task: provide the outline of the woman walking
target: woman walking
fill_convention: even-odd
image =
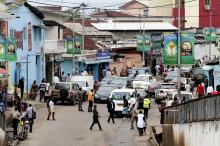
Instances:
[[[93,114],[93,122],[90,128],[91,131],[92,129],[94,125],[94,124],[98,124],[100,132],[101,130],[102,132],[102,130],[99,120],[99,116],[100,118],[98,111],[97,112],[97,107],[98,106],[94,105]]]
[[[137,125],[139,132],[139,136],[142,136],[144,131],[145,131],[146,127],[145,124],[146,126],[146,122],[143,113],[142,115],[142,111],[139,111],[139,114],[137,116]]]
[[[38,85],[37,87],[36,82],[35,79],[32,84],[30,94],[31,94],[30,97],[31,100],[35,100],[36,98],[37,93],[38,89]]]

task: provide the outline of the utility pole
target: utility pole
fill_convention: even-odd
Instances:
[[[82,17],[82,27],[83,25],[82,30],[82,49],[84,52],[84,47],[85,37],[84,39],[85,33],[84,34],[85,30],[84,31],[85,24],[85,6],[86,6],[83,2],[81,6],[82,6],[82,12],[83,10],[82,14],[83,12]]]
[[[211,31],[212,23],[212,11],[211,2],[210,0],[210,5],[209,16],[210,14],[209,19],[209,25]],[[209,41],[209,61],[211,61],[211,41]],[[211,35],[211,34],[210,33],[210,35]]]
[[[177,76],[178,86],[178,97],[180,97],[181,91],[181,78],[180,76],[181,62],[180,63],[181,59],[180,61],[181,49],[180,37],[181,29],[181,22],[180,18],[181,20],[180,11],[181,13],[180,9],[181,5],[180,0],[178,0],[178,50],[177,48],[178,52],[178,72]]]

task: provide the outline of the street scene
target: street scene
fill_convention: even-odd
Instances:
[[[1,0],[0,5],[0,146],[133,146],[220,146],[220,65],[219,61],[220,53],[220,23],[219,19],[220,3],[216,0],[165,0],[99,0],[93,1],[75,0]]]

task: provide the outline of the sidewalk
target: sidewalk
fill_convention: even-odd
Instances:
[[[19,142],[18,140],[14,140],[13,137],[13,133],[11,131],[13,131],[13,129],[10,125],[11,121],[11,114],[13,113],[14,109],[14,107],[8,107],[5,113],[6,119],[6,128],[9,132],[10,131],[10,133],[8,133],[8,140],[9,138],[8,145],[10,146],[14,146],[18,144]],[[46,103],[42,103],[41,101],[41,103],[38,101],[27,101],[29,100],[25,101],[29,104],[33,104],[31,105],[37,110],[38,110],[43,107],[45,107]],[[18,132],[19,134],[21,130],[21,127],[19,123]]]

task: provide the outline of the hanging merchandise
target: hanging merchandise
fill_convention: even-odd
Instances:
[[[177,46],[178,42],[177,35],[178,34],[170,33],[171,34],[168,33],[164,34],[164,52],[163,50],[164,56],[163,55],[164,60],[164,64],[169,65],[176,65],[178,62],[178,44]]]

